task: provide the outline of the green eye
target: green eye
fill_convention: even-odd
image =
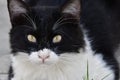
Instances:
[[[56,35],[53,39],[53,43],[57,43],[61,42],[62,38],[62,36],[60,35]]]
[[[28,35],[27,38],[29,42],[31,42],[35,43],[36,41],[36,40],[35,36],[31,35]]]

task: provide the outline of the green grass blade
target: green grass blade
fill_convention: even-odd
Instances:
[[[87,60],[87,80],[89,80],[89,64]]]

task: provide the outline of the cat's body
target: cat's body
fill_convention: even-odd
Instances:
[[[118,64],[114,56],[115,51],[118,47],[120,39],[119,16],[119,12],[117,8],[117,3],[120,3],[116,0],[94,0],[96,1],[90,0],[74,0],[70,2],[69,0],[58,0],[49,2],[46,0],[24,0],[25,2],[18,0],[8,0],[8,5],[12,26],[13,26],[10,33],[10,39],[12,51],[11,57],[12,59],[12,64],[10,70],[9,80],[83,80],[89,73],[89,80],[118,80],[119,76],[119,71]]]

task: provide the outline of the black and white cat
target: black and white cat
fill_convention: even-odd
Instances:
[[[118,6],[119,1],[115,0],[48,0],[23,0],[25,1],[19,0],[8,0],[8,9],[10,14],[10,18],[12,26],[10,33],[10,40],[12,51],[11,56],[12,62],[9,73],[9,80],[118,80],[119,76],[119,71],[118,64],[114,56],[115,50],[117,49],[120,39],[120,27],[119,21],[120,18],[118,9],[119,5]]]

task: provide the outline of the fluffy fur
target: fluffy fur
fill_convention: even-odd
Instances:
[[[12,56],[12,64],[14,71],[15,76],[11,79],[14,80],[83,80],[87,73],[87,63],[89,67],[89,79],[92,80],[103,80],[101,79],[108,80],[114,80],[115,76],[113,71],[111,70],[110,66],[106,66],[108,65],[102,60],[103,58],[103,56],[99,54],[95,55],[94,56],[94,52],[91,49],[88,41],[87,44],[85,48],[85,50],[81,50],[79,51],[80,53],[78,54],[74,53],[68,54],[70,53],[65,53],[58,57],[57,57],[56,53],[53,52],[47,49],[45,49],[41,52],[40,50],[40,53],[44,52],[45,54],[49,52],[49,53],[53,53],[51,54],[51,58],[53,54],[54,57],[50,60],[45,61],[45,62],[43,65],[37,56],[37,55],[39,55],[34,53],[30,55],[30,56],[24,53],[18,53],[17,56]],[[56,63],[53,64],[53,63],[55,59]],[[77,55],[74,55],[75,54]]]
[[[10,33],[10,40],[12,52],[11,55],[12,62],[9,73],[9,80],[83,80],[84,77],[86,77],[88,71],[90,79],[96,80],[100,80],[104,78],[104,80],[119,80],[119,71],[118,64],[114,56],[114,54],[120,42],[120,24],[118,6],[119,1],[117,0],[60,0],[52,0],[49,3],[48,0],[8,0],[8,8],[10,15],[10,19],[12,26]],[[53,40],[57,35],[61,35],[61,41],[57,43],[53,42]],[[32,35],[36,39],[34,43],[28,40],[28,35]]]

